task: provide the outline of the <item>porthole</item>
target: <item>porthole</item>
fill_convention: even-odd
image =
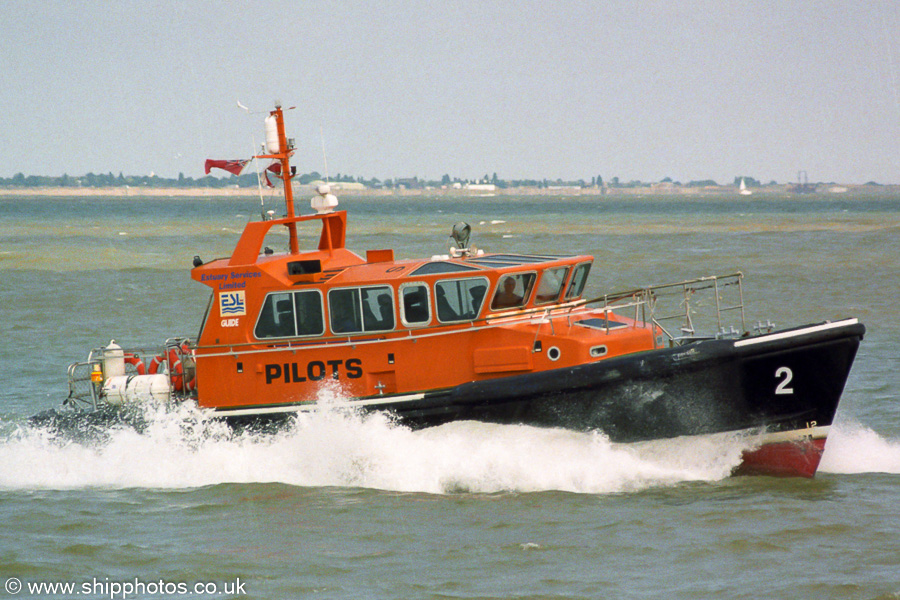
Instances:
[[[605,356],[608,351],[607,347],[604,345],[595,346],[590,348],[590,356],[595,358]]]
[[[547,354],[548,358],[552,361],[556,361],[561,357],[561,353],[558,347],[554,346],[547,349]]]

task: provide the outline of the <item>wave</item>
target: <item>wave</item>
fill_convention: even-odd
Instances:
[[[191,488],[227,483],[282,483],[300,486],[360,487],[405,492],[443,493],[559,490],[580,493],[609,493],[634,491],[688,481],[712,481],[727,477],[747,443],[725,437],[689,441],[675,440],[627,446],[611,443],[603,434],[465,422],[416,431],[395,423],[386,415],[330,411],[301,415],[281,431],[266,434],[236,431],[198,409],[184,405],[176,408],[149,405],[143,410],[141,428],[117,425],[81,440],[41,427],[21,424],[0,439],[0,489],[151,488]]]
[[[842,423],[833,427],[828,439],[819,472],[839,474],[880,473],[900,474],[900,440],[886,439],[871,429],[857,423]]]
[[[632,492],[690,482],[714,482],[727,478],[753,440],[728,434],[623,445],[612,443],[604,434],[462,421],[418,431],[399,425],[384,414],[360,414],[335,410],[303,415],[275,433],[237,431],[197,407],[183,406],[145,406],[141,412],[141,426],[116,425],[79,439],[41,426],[7,424],[0,440],[0,490],[106,488],[184,489],[230,483],[279,483],[307,487],[352,487],[433,494],[560,491],[593,494]],[[900,441],[890,441],[859,425],[834,428],[820,470],[827,473],[900,472]]]

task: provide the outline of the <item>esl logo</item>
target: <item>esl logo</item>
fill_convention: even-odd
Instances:
[[[220,316],[242,316],[246,314],[245,292],[241,290],[242,291],[224,292],[220,293],[219,297],[220,311]]]

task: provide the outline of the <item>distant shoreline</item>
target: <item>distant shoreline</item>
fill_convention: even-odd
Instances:
[[[789,196],[799,198],[814,196],[843,196],[900,195],[900,185],[858,185],[822,184],[812,193],[800,193],[792,192],[789,185],[771,185],[753,188],[751,196],[739,196],[737,188],[730,186],[689,187],[665,184],[637,187],[526,187],[498,188],[493,190],[456,188],[375,189],[354,187],[343,190],[339,183],[332,184],[336,194],[357,197],[422,196],[442,196],[467,198],[540,195],[545,196],[583,196],[600,198],[609,197],[670,196],[694,197],[731,195],[749,200],[756,196]],[[256,188],[165,188],[124,186],[120,187],[66,187],[0,188],[0,197],[36,197],[50,198],[73,197],[257,197],[261,194]],[[312,186],[295,186],[295,193],[305,195],[316,193]],[[262,195],[267,197],[272,195],[272,190],[263,190]]]

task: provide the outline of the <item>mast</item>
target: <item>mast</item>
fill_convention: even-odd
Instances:
[[[293,175],[290,164],[290,158],[294,152],[293,140],[288,140],[285,131],[282,107],[280,103],[276,102],[275,108],[266,119],[266,143],[265,147],[269,154],[257,155],[256,159],[271,159],[278,160],[281,166],[281,177],[284,183],[284,193],[286,208],[286,217],[290,219],[295,217],[293,198],[292,179]],[[286,224],[289,231],[290,247],[290,254],[299,254],[296,222],[291,222]]]

